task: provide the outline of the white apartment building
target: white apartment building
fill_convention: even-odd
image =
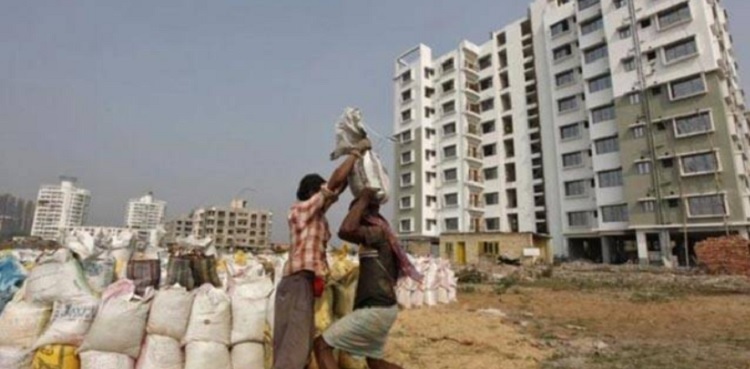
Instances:
[[[75,186],[76,179],[63,177],[59,185],[41,185],[38,195],[31,235],[40,237],[46,240],[59,240],[64,230],[70,227],[81,226],[86,222],[91,196],[89,191]]]
[[[746,235],[750,211],[748,171],[748,126],[725,12],[719,0],[534,0],[526,17],[492,33],[491,40],[479,46],[464,40],[457,49],[435,58],[424,44],[397,58],[394,80],[394,131],[399,140],[396,150],[396,224],[404,241],[431,241],[442,233],[487,231],[544,233],[551,235],[557,256],[616,262],[631,260],[655,262],[677,256],[683,263],[696,240],[715,234],[737,232]]]
[[[153,193],[149,193],[139,198],[131,199],[128,202],[125,220],[126,228],[137,229],[154,229],[163,224],[166,210],[166,202],[154,199]]]

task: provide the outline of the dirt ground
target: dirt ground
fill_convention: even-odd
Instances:
[[[522,282],[509,288],[498,289],[495,285],[463,286],[459,304],[402,312],[390,338],[386,351],[387,357],[408,369],[435,368],[482,368],[603,369],[607,368],[728,369],[750,369],[750,295],[744,290],[704,287],[697,289],[684,287],[696,285],[695,281],[681,285],[677,277],[659,276],[659,283],[629,283],[630,274],[612,276],[617,283],[603,283],[601,275],[580,277],[581,273],[570,273],[564,278],[551,278],[529,282]],[[632,274],[632,280],[643,281],[645,277],[641,274]]]

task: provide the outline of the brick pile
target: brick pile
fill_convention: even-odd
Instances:
[[[750,277],[750,242],[742,237],[736,236],[726,237],[710,238],[698,243],[695,248],[696,255],[700,264],[704,266],[711,274],[719,274],[742,275]]]

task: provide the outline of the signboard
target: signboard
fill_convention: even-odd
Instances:
[[[537,248],[524,248],[523,251],[523,256],[526,257],[539,257],[541,254],[541,250]]]

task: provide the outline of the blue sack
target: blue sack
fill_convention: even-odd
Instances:
[[[7,256],[0,258],[0,314],[4,309],[5,305],[12,299],[15,294],[22,286],[26,278],[25,272],[23,268],[13,256]]]

